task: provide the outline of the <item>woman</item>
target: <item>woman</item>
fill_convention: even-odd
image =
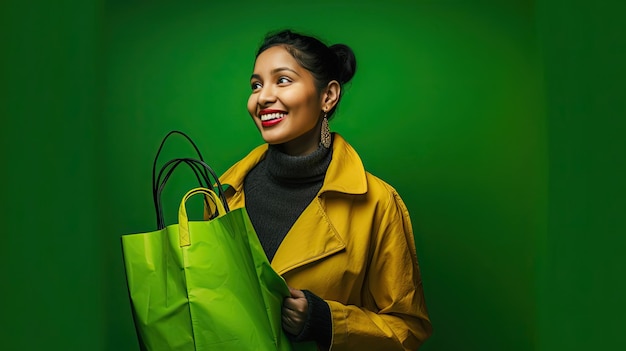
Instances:
[[[266,143],[256,149],[229,169],[219,180],[228,185],[227,198],[232,209],[245,206],[272,267],[282,276],[290,287],[291,296],[284,300],[282,313],[283,327],[295,342],[314,341],[322,350],[416,350],[432,332],[426,309],[408,210],[395,190],[383,181],[366,172],[357,153],[339,134],[329,132],[328,121],[334,114],[342,95],[342,88],[354,75],[357,64],[352,50],[344,45],[327,46],[314,38],[286,30],[266,37],[257,54],[250,83],[252,91],[248,103],[248,111]]]

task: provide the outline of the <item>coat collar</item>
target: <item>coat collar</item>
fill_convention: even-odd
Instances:
[[[320,190],[319,195],[328,191],[332,191],[350,194],[363,194],[367,192],[366,172],[360,158],[354,149],[338,133],[333,133],[333,151],[332,160],[327,171],[322,187]],[[268,148],[267,143],[254,149],[244,158],[235,164],[220,177],[220,182],[233,188],[237,194],[243,190],[243,184],[245,177],[251,169],[255,166],[263,159]]]

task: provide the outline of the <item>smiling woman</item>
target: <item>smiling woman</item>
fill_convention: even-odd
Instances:
[[[394,188],[366,171],[357,153],[339,134],[330,133],[328,122],[340,102],[343,85],[353,78],[357,62],[351,49],[345,45],[327,46],[315,38],[287,31],[267,36],[258,52],[250,82],[252,91],[248,103],[248,111],[266,143],[257,148],[227,171],[219,180],[229,186],[226,193],[231,209],[245,206],[265,252],[273,267],[285,280],[290,287],[291,296],[284,299],[282,314],[283,327],[297,348],[312,345],[322,350],[415,350],[429,337],[432,331],[424,300],[412,229],[407,209]]]

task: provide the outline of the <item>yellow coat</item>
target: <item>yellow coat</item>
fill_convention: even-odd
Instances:
[[[278,274],[282,275],[289,286],[299,289],[307,289],[324,299],[330,305],[333,332],[331,351],[352,350],[415,350],[428,338],[432,331],[424,300],[421,280],[408,210],[395,190],[389,185],[366,171],[356,151],[339,135],[334,134],[332,159],[319,193],[299,217],[280,245],[271,264]],[[268,145],[261,145],[230,168],[219,180],[230,187],[226,193],[229,205],[233,209],[244,206],[243,181],[248,172],[264,157]]]

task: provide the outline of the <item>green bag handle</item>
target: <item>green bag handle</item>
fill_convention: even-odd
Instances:
[[[187,192],[182,199],[180,204],[178,217],[179,221],[179,241],[180,247],[189,246],[191,245],[189,231],[188,218],[186,208],[186,201],[193,196],[199,194],[204,194],[207,199],[211,200],[216,207],[219,217],[227,213],[227,212],[218,195],[211,189],[199,187],[200,188],[195,188]]]

